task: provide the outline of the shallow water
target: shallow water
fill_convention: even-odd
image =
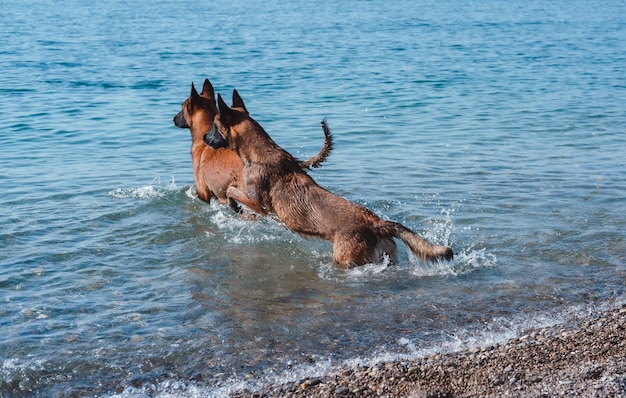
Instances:
[[[116,1],[99,4],[68,3],[64,8],[38,1],[4,4],[0,20],[0,108],[4,127],[0,132],[0,395],[175,395],[220,396],[239,389],[329,371],[332,367],[423,355],[510,337],[527,327],[557,323],[570,314],[624,301],[626,198],[624,179],[626,168],[626,9],[625,5],[534,1],[517,5],[494,2],[425,2],[407,7],[406,2],[259,2],[206,4],[161,0],[139,5]],[[348,271],[335,267],[329,243],[295,236],[272,218],[247,223],[217,203],[205,204],[195,197],[189,152],[189,133],[171,124],[193,81],[199,86],[206,77],[226,99],[236,87],[250,111],[278,143],[302,159],[317,153],[323,140],[319,120],[326,117],[335,137],[335,149],[323,167],[310,173],[321,185],[415,230],[435,243],[453,246],[455,261],[433,265],[419,263],[401,244],[399,265],[374,264]]]

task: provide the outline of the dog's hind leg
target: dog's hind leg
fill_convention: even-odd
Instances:
[[[378,245],[379,241],[377,237],[370,233],[364,233],[367,231],[353,231],[344,233],[336,233],[332,239],[333,247],[333,258],[339,265],[348,268],[352,268],[370,263],[376,263],[382,259],[382,253],[379,249]],[[388,245],[382,245],[381,249],[389,249]],[[389,240],[390,243],[395,246],[393,240]],[[395,252],[388,253],[391,257]]]

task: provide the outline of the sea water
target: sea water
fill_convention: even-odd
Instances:
[[[0,396],[42,395],[221,396],[236,391],[383,360],[400,360],[504,340],[532,327],[564,322],[569,316],[624,302],[626,269],[626,6],[623,2],[559,1],[290,1],[207,2],[159,0],[148,2],[32,1],[0,3]],[[228,103],[236,87],[252,115],[280,145],[302,160],[317,153],[324,141],[320,121],[326,117],[335,138],[335,149],[322,167],[309,173],[321,185],[392,220],[400,222],[437,244],[452,245],[456,256],[452,262],[422,264],[400,243],[399,265],[373,264],[347,271],[334,265],[330,243],[296,236],[272,217],[245,222],[224,205],[199,201],[193,188],[189,133],[171,123],[194,82],[198,88],[207,77]]]

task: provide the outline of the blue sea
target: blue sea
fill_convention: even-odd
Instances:
[[[86,1],[0,0],[0,375],[0,396],[221,397],[235,392],[386,360],[404,360],[504,341],[534,327],[555,325],[626,301],[626,3],[577,0],[483,1],[273,1]],[[453,246],[456,256],[452,262],[424,265],[400,243],[399,265],[372,264],[348,271],[335,266],[329,242],[296,236],[272,217],[243,221],[226,206],[199,201],[194,191],[189,132],[171,123],[194,82],[199,88],[206,77],[227,100],[236,87],[250,113],[280,145],[300,159],[315,155],[323,143],[320,121],[326,117],[335,138],[335,149],[323,166],[309,173],[321,186],[403,224],[435,243]]]

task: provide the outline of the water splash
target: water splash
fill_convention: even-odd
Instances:
[[[108,192],[109,196],[119,199],[133,199],[150,200],[162,197],[172,190],[178,189],[175,183],[174,177],[171,178],[170,182],[162,185],[161,182],[161,177],[155,177],[147,186],[132,188],[117,188],[114,190]]]
[[[378,263],[372,264],[368,264],[358,267],[349,270],[347,274],[348,279],[360,279],[366,277],[378,276],[381,275],[388,270],[391,263],[389,256],[385,255],[382,261]]]
[[[347,280],[361,280],[373,277],[396,277],[398,273],[403,275],[407,274],[414,277],[424,277],[453,275],[453,276],[472,271],[474,269],[495,263],[495,257],[485,253],[484,249],[478,253],[466,254],[465,248],[460,255],[456,253],[454,261],[438,261],[433,263],[424,261],[419,258],[404,246],[407,254],[407,261],[400,258],[398,264],[391,265],[390,259],[386,256],[380,263],[368,264],[346,271]],[[429,228],[420,234],[426,239],[431,242],[444,245],[450,245],[451,237],[455,227],[452,217],[454,208],[441,210],[444,217],[428,221]],[[338,280],[337,266],[324,263],[317,274],[323,279]],[[403,247],[403,243],[398,242],[398,248]]]
[[[431,242],[443,245],[451,245],[450,239],[455,229],[455,225],[452,217],[455,211],[455,208],[442,208],[441,213],[443,217],[428,221],[430,228],[424,232],[424,238]]]
[[[259,217],[255,220],[251,220],[243,218],[232,211],[228,206],[216,204],[213,201],[210,209],[212,212],[210,219],[227,240],[235,244],[250,243],[255,243],[297,239],[297,236],[288,231],[282,224],[271,217]]]
[[[461,270],[471,270],[479,268],[489,268],[496,267],[498,263],[496,255],[492,253],[488,252],[486,248],[476,249],[473,248],[465,249],[457,255],[458,259],[457,261],[462,265]]]

